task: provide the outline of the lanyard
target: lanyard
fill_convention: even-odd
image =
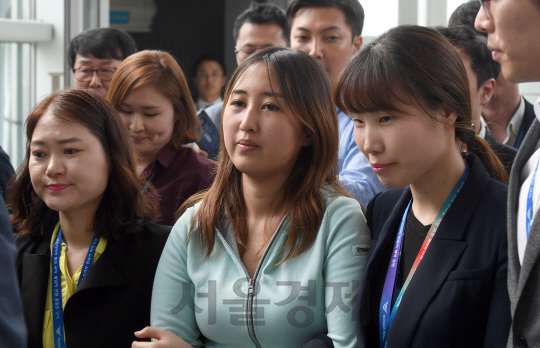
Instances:
[[[540,160],[537,163],[531,182],[527,197],[526,216],[526,232],[527,240],[530,232],[530,228],[533,216],[533,197],[535,181]]]
[[[524,119],[521,124],[520,128],[515,141],[514,148],[519,149],[523,140],[525,136],[525,124]]]
[[[53,270],[52,279],[52,301],[53,317],[54,339],[55,348],[65,348],[66,346],[64,338],[63,317],[63,311],[61,287],[61,283],[59,261],[61,252],[62,230],[60,226],[56,240],[53,246],[53,252],[52,259],[53,263],[52,272]],[[94,235],[93,239],[82,268],[77,286],[80,284],[82,280],[86,275],[92,264],[96,248],[100,238],[96,235]]]
[[[380,306],[379,322],[380,344],[381,348],[387,347],[388,330],[400,304],[402,297],[410,282],[420,262],[424,256],[443,218],[447,212],[463,186],[469,172],[469,167],[466,163],[466,167],[461,177],[444,203],[431,226],[406,280],[395,302],[390,314],[388,313],[391,305],[398,263],[401,253],[401,249],[406,221],[409,209],[412,202],[412,198],[409,203],[403,216],[396,239],[383,289]]]
[[[160,170],[157,163],[156,162],[154,169],[148,178],[147,177],[146,183],[142,189],[140,194],[144,194],[147,190],[148,192],[149,185],[151,185],[154,179],[154,178]]]

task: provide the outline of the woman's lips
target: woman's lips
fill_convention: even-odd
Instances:
[[[375,173],[379,173],[383,171],[388,169],[394,165],[394,163],[391,163],[387,164],[371,164],[372,168],[372,169]]]
[[[68,184],[51,184],[47,186],[49,190],[49,191],[54,192],[59,192],[64,190],[65,189],[71,185]]]
[[[250,140],[245,139],[241,139],[243,140],[238,141],[237,146],[240,150],[245,151],[251,151],[259,149],[259,146],[254,142]]]
[[[145,139],[145,137],[139,136],[132,136],[132,141],[133,139],[134,143],[140,143],[144,141]]]

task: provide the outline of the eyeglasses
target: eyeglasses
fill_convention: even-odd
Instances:
[[[486,16],[486,17],[489,21],[490,18],[490,14],[487,3],[491,2],[489,1],[491,0],[479,0],[483,9],[484,9]]]
[[[251,55],[259,51],[260,50],[273,46],[274,45],[264,45],[266,46],[254,47],[256,46],[247,47],[240,49],[241,50],[235,48],[234,53],[238,55],[241,60],[245,60],[246,59]]]
[[[242,60],[244,60],[248,58],[249,56],[257,51],[255,48],[245,48],[241,50],[236,49],[235,48],[234,53],[240,56],[238,57]]]
[[[78,68],[73,70],[74,76],[76,80],[83,82],[89,81],[92,79],[94,72],[96,72],[100,80],[105,81],[110,81],[112,78],[117,68],[108,68],[92,69]]]

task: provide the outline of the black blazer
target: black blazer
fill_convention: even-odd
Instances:
[[[448,211],[406,291],[388,332],[388,347],[438,347],[475,347],[505,347],[511,320],[507,284],[506,196],[507,186],[491,178],[476,156],[469,154],[466,158],[471,169],[465,184]],[[367,219],[373,237],[357,300],[357,332],[359,347],[367,347],[368,325],[379,325],[378,312],[382,287],[375,289],[374,283],[384,284],[392,249],[404,211],[412,196],[409,188],[389,190],[378,195],[368,204]],[[377,318],[370,317],[370,306],[377,306]]]
[[[488,143],[491,148],[497,156],[503,165],[508,175],[510,175],[510,173],[517,151],[515,148],[501,143],[496,140],[491,134],[488,127],[486,127],[485,139]]]
[[[525,107],[525,109],[523,119],[522,121],[524,125],[525,129],[525,133],[526,135],[532,123],[536,117],[533,104],[529,103],[524,97]]]
[[[92,347],[131,347],[131,343],[135,340],[134,332],[150,325],[150,306],[154,275],[163,248],[171,228],[153,224],[146,224],[140,233],[123,235],[120,240],[110,238],[104,252],[93,265],[80,285],[66,303],[64,310],[64,326],[67,347],[77,348]],[[16,244],[18,249],[16,266],[20,284],[25,318],[28,331],[28,348],[42,347],[42,332],[51,261],[50,246],[51,236],[35,238],[25,234],[16,238]]]

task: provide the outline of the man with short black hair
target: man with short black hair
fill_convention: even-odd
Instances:
[[[68,50],[68,62],[74,73],[75,87],[86,88],[92,89],[105,96],[108,90],[110,82],[116,69],[125,58],[137,51],[135,42],[127,33],[121,30],[110,28],[98,28],[87,30],[76,36],[70,43]]]
[[[540,161],[540,98],[534,106],[536,116],[516,156],[510,177],[509,184],[507,213],[508,229],[508,287],[511,306],[512,324],[507,347],[540,347],[540,218],[538,212],[540,204],[540,173],[537,169]],[[538,60],[540,56],[540,0],[504,0],[490,1],[480,0],[483,8],[479,10],[475,24],[477,30],[487,33],[487,43],[494,59],[501,64],[502,72],[507,80],[514,83],[540,81],[540,64]]]
[[[500,72],[500,65],[491,59],[491,53],[487,47],[485,40],[477,31],[464,26],[446,28],[437,28],[437,30],[447,38],[453,45],[456,49],[462,60],[468,77],[471,97],[471,120],[475,127],[476,134],[486,140],[504,166],[509,175],[517,150],[509,146],[501,144],[491,134],[489,130],[488,125],[483,118],[483,106],[491,102],[496,88],[496,80]]]
[[[302,50],[309,54],[322,63],[327,73],[331,86],[334,87],[337,82],[342,71],[352,56],[361,49],[362,41],[362,32],[364,20],[364,12],[359,0],[295,0],[287,7],[287,16],[291,29],[291,47]],[[353,131],[354,124],[352,120],[338,109],[338,117],[340,136],[338,156],[339,182],[348,192],[365,206],[378,193],[386,189],[381,183],[366,157],[361,153],[354,140]]]
[[[252,54],[262,49],[275,46],[282,47],[286,47],[288,39],[289,31],[286,15],[284,10],[277,6],[269,3],[258,3],[252,2],[250,7],[240,14],[235,21],[233,29],[233,35],[235,42],[235,49],[237,64],[239,65]],[[200,120],[203,127],[203,137],[198,143],[199,147],[206,152],[210,158],[215,158],[219,149],[219,131],[221,123],[221,115],[223,107],[223,103],[218,103],[207,108],[199,113]]]
[[[520,95],[518,84],[507,81],[501,73],[496,80],[496,85],[494,94],[491,102],[486,104],[482,108],[482,112],[484,119],[488,121],[488,126],[493,137],[500,143],[519,149],[522,142],[535,117],[533,105]],[[448,25],[450,27],[463,25],[487,37],[487,34],[476,31],[474,27],[474,22],[477,14],[481,6],[481,2],[477,0],[471,0],[457,7],[450,17]]]
[[[225,71],[226,71],[224,64],[221,59],[215,56],[207,54],[203,54],[195,63],[192,70],[192,75],[194,83],[197,89],[198,97],[197,101],[195,103],[197,111],[198,110],[204,109],[212,105],[222,103],[223,101],[221,94],[226,81]]]

